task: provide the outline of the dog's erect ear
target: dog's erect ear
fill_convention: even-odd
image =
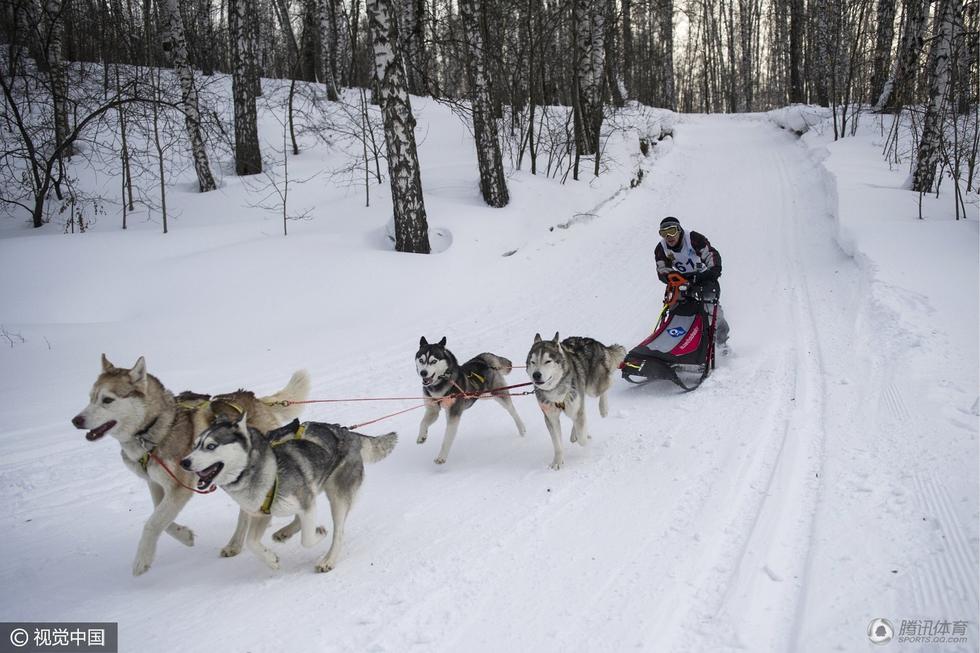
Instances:
[[[559,332],[556,331],[555,335],[553,339],[553,342],[558,343],[560,342],[559,337]]]
[[[446,345],[447,339],[445,336],[439,341],[438,345],[443,347]]]
[[[144,357],[141,356],[129,371],[129,377],[132,383],[140,389],[140,390],[145,391],[147,384],[146,367]]]
[[[113,364],[109,361],[103,352],[101,359],[102,369],[103,372],[106,372],[114,368]]]
[[[428,345],[428,343],[425,337],[421,336],[419,344],[420,348]]]
[[[236,423],[238,419],[242,416],[242,411],[233,403],[220,399],[215,399],[210,402],[210,408],[213,415],[213,421],[225,421],[229,423]]]
[[[241,416],[237,422],[236,421],[236,426],[249,443],[250,443],[250,435],[247,422],[247,413],[242,411]]]
[[[542,341],[542,337],[541,337],[540,333],[536,333],[534,339],[534,344],[538,343]]]

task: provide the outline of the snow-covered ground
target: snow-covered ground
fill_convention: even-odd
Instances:
[[[387,188],[375,186],[368,209],[361,190],[319,181],[294,187],[296,206],[313,206],[313,219],[291,223],[284,238],[280,218],[257,208],[239,179],[226,175],[219,190],[201,197],[184,177],[167,199],[180,213],[167,236],[138,213],[125,233],[111,214],[82,236],[3,225],[0,253],[0,492],[4,497],[1,620],[119,621],[121,651],[623,651],[856,651],[872,648],[865,631],[872,620],[968,622],[965,642],[954,645],[891,642],[891,650],[978,650],[978,225],[975,202],[966,221],[952,221],[952,200],[926,198],[920,222],[917,195],[901,189],[905,175],[882,162],[878,124],[868,117],[859,136],[835,143],[819,125],[801,138],[760,116],[677,116],[673,136],[642,158],[634,131],[613,134],[609,150],[618,162],[599,182],[560,182],[518,171],[509,178],[512,203],[503,210],[484,208],[479,198],[471,136],[447,108],[416,97],[425,201],[440,254],[396,255],[382,237],[391,211]],[[370,434],[396,429],[401,439],[391,457],[369,468],[337,569],[323,576],[311,568],[323,551],[277,544],[283,568],[274,573],[248,552],[230,560],[217,557],[235,524],[237,508],[223,492],[193,499],[180,517],[198,536],[191,550],[164,536],[150,573],[133,579],[129,568],[150,502],[146,488],[121,465],[113,439],[90,443],[68,422],[85,404],[103,352],[121,366],[145,355],[149,370],[174,391],[277,390],[298,367],[310,370],[316,399],[419,394],[413,360],[419,337],[441,338],[463,359],[487,350],[522,364],[535,333],[587,336],[632,347],[650,332],[663,294],[652,263],[659,220],[669,214],[708,236],[724,257],[723,303],[732,327],[732,352],[698,391],[686,395],[663,383],[636,388],[616,380],[606,420],[589,404],[590,446],[566,445],[566,467],[550,471],[551,443],[533,398],[515,398],[529,434],[519,438],[507,413],[488,401],[466,414],[447,464],[433,464],[445,422],[439,420],[425,445],[415,445],[419,411],[364,428]],[[413,405],[409,402],[311,404],[305,418],[352,424]],[[336,153],[315,147],[289,162],[297,177],[321,169]],[[647,172],[639,188],[628,189],[638,165]]]

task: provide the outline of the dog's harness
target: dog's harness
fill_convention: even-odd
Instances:
[[[278,493],[279,477],[277,473],[273,486],[268,493],[264,501],[260,508],[260,512],[265,515],[271,515],[271,508],[275,500]]]
[[[158,415],[143,429],[133,435],[145,452],[137,461],[144,472],[148,474],[148,466],[150,459],[154,460],[178,485],[199,494],[206,494],[214,492],[217,488],[213,486],[209,489],[204,491],[185,485],[154,452],[158,445],[144,437],[153,427],[159,419]]]
[[[305,422],[300,424],[293,436],[290,438],[286,438],[274,441],[269,445],[273,448],[284,444],[288,442],[303,439],[309,423]]]
[[[260,508],[260,512],[265,515],[271,515],[271,508],[274,503],[278,493],[279,477],[277,473],[273,486],[267,494],[263,503]],[[303,439],[308,423],[301,423],[293,437],[271,443],[270,447],[277,447],[287,442],[299,440]],[[237,405],[235,408],[238,409]]]

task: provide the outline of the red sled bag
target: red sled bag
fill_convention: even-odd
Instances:
[[[671,273],[664,308],[659,322],[653,333],[629,352],[621,367],[623,377],[629,382],[643,384],[653,380],[662,379],[670,380],[687,391],[697,388],[710,373],[714,366],[714,324],[717,312],[718,286],[716,282],[707,282],[700,285],[689,285],[684,277]]]

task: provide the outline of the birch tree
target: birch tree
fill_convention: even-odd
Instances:
[[[195,85],[193,71],[189,63],[186,40],[184,35],[183,22],[177,0],[164,0],[168,19],[171,51],[181,87],[181,104],[200,192],[207,192],[215,189],[216,185],[210,170],[208,158],[203,138],[197,92]]]
[[[319,25],[321,45],[320,77],[326,87],[328,101],[337,101],[339,97],[337,66],[338,25],[337,21],[336,0],[318,0]]]
[[[899,109],[913,97],[917,66],[924,44],[924,35],[928,13],[928,0],[905,0],[905,14],[902,34],[891,75],[882,90],[874,109],[876,111]]]
[[[406,69],[408,89],[411,94],[422,95],[427,92],[426,77],[426,53],[424,39],[425,11],[425,0],[399,0],[399,33],[402,39],[402,51]],[[462,5],[459,13],[463,12]]]
[[[63,51],[64,21],[63,13],[64,7],[61,0],[48,0],[45,5],[45,11],[48,27],[46,50],[47,54],[46,60],[51,86],[51,91],[53,106],[55,133],[55,143],[59,146],[66,141],[69,132],[67,103],[68,91],[66,67]],[[70,157],[74,149],[69,145],[62,150],[62,155]]]
[[[394,216],[396,251],[430,254],[427,224],[414,131],[415,123],[406,83],[404,66],[400,55],[397,23],[391,0],[368,0],[366,6],[369,17],[374,49],[375,70],[384,122],[387,158]]]
[[[930,192],[934,187],[943,139],[943,116],[947,109],[949,94],[951,46],[955,16],[958,12],[959,0],[938,0],[934,18],[934,44],[931,54],[928,71],[929,96],[917,156],[917,163],[913,175],[912,190],[920,192]]]
[[[659,0],[660,36],[662,51],[661,70],[663,89],[663,108],[674,110],[676,105],[674,78],[673,43],[673,0]]]
[[[575,0],[573,11],[573,23],[576,91],[574,100],[576,104],[575,119],[576,151],[585,156],[598,152],[599,136],[603,115],[604,48],[603,44],[604,34],[604,11],[602,7],[597,6],[597,0]]]
[[[880,97],[887,79],[891,60],[891,52],[894,35],[894,22],[896,7],[896,0],[878,0],[877,11],[877,24],[872,74],[870,88],[869,103],[874,104]]]
[[[255,63],[252,59],[255,50],[249,47],[247,23],[256,19],[248,10],[255,5],[246,0],[228,0],[228,12],[229,36],[233,70],[232,87],[234,110],[235,150],[235,162],[236,174],[242,176],[262,173],[262,160],[258,138],[255,85],[252,79]]]
[[[493,111],[490,89],[489,71],[486,64],[482,24],[483,9],[481,0],[459,0],[459,7],[464,29],[467,51],[467,60],[473,124],[480,178],[480,189],[484,200],[488,205],[499,208],[508,205],[509,195],[504,174],[496,121]]]

